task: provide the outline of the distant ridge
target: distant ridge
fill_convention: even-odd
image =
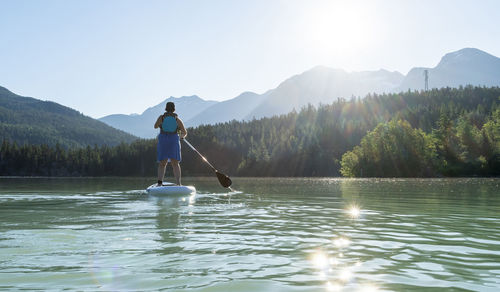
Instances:
[[[58,144],[63,147],[81,147],[89,145],[108,145],[112,146],[124,142],[128,143],[137,139],[132,135],[113,128],[101,122],[86,116],[75,110],[51,101],[44,101],[29,97],[24,97],[13,93],[4,87],[0,87],[0,136],[4,139],[15,142],[19,145],[26,144],[47,144],[50,146],[54,146]]]
[[[424,89],[424,83],[423,78],[424,70],[428,70],[429,74],[429,88],[456,87],[468,85],[487,86],[500,86],[500,58],[494,56],[478,49],[472,48],[465,48],[460,50],[446,54],[434,68],[415,67],[411,69],[401,84],[397,89],[398,91],[415,90],[420,90]]]
[[[248,116],[254,108],[260,104],[267,96],[268,93],[260,95],[252,92],[245,92],[234,98],[214,104],[187,121],[186,126],[197,126],[203,124],[213,124],[225,122],[233,120],[241,120]]]
[[[154,129],[153,125],[158,117],[165,112],[165,106],[167,102],[174,102],[176,106],[176,112],[182,120],[185,123],[200,112],[217,103],[216,101],[206,101],[195,95],[192,96],[170,97],[156,105],[147,109],[141,114],[134,114],[130,115],[118,114],[110,115],[100,118],[99,120],[113,127],[130,133],[143,138],[154,138],[158,133],[158,129]]]

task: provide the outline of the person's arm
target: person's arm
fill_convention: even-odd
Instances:
[[[162,117],[164,116],[160,115],[157,120],[155,124],[154,125],[155,130],[157,128],[159,128],[163,121]]]
[[[186,137],[187,136],[187,132],[182,121],[178,117],[177,120],[177,124],[179,128],[180,132],[180,138],[182,139]]]

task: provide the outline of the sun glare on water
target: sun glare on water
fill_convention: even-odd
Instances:
[[[340,237],[334,240],[333,239],[333,243],[336,247],[340,248],[347,247],[351,244],[350,240],[344,237]]]
[[[322,246],[313,251],[309,258],[310,262],[315,269],[316,278],[324,283],[325,291],[359,291],[370,292],[379,291],[380,287],[375,283],[364,280],[360,273],[363,269],[363,263],[359,258],[351,240],[356,240],[355,236],[352,239],[345,235],[339,234],[331,239],[331,243]],[[344,207],[344,215],[354,219],[359,218],[362,213],[361,206],[356,202],[352,201]],[[354,228],[358,224],[358,220],[348,220],[345,225],[350,225]]]
[[[311,255],[309,259],[312,264],[316,269],[316,272],[319,279],[324,282],[325,291],[355,291],[374,292],[380,290],[375,284],[358,279],[356,274],[362,265],[362,262],[358,260],[354,264],[352,260],[346,259],[342,260],[343,254],[339,252],[342,249],[346,250],[352,242],[349,239],[343,236],[339,236],[338,238],[332,240],[333,245],[331,246],[336,248],[336,252],[331,251],[321,248],[315,250]],[[336,258],[333,254],[337,254]],[[338,256],[341,260],[337,259]]]
[[[315,267],[319,269],[323,269],[327,267],[329,263],[328,257],[325,253],[321,251],[316,251],[318,252],[314,253],[312,257],[312,261]]]
[[[359,206],[355,204],[350,204],[346,209],[347,214],[352,218],[355,219],[359,218],[361,214],[361,210]]]

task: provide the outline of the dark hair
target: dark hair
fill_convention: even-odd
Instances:
[[[172,102],[167,102],[165,110],[168,112],[172,112],[172,114],[175,110],[175,104]]]

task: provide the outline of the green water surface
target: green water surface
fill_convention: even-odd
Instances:
[[[0,290],[39,290],[138,291],[159,290],[188,291],[500,291],[500,179],[360,179],[234,178],[234,191],[226,190],[218,185],[216,178],[185,178],[183,183],[196,186],[198,192],[195,196],[160,198],[148,196],[143,190],[154,180],[122,178],[47,179],[43,178],[0,178]]]

